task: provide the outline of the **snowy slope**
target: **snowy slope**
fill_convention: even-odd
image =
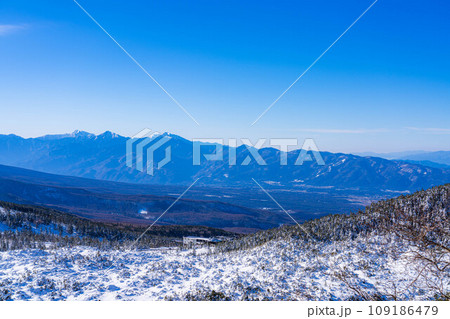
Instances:
[[[359,237],[354,240],[331,243],[310,243],[295,241],[274,241],[247,251],[238,251],[221,254],[215,254],[205,248],[200,250],[160,249],[124,252],[120,251],[100,252],[92,248],[81,247],[48,251],[33,250],[0,252],[0,296],[17,300],[116,300],[173,300],[199,299],[262,300],[345,300],[354,298],[357,294],[352,286],[377,299],[392,299],[393,295],[402,300],[423,300],[432,299],[434,293],[428,284],[441,279],[422,277],[415,281],[422,264],[411,262],[411,248],[400,240],[377,236]],[[443,282],[448,288],[449,280],[448,273]],[[347,285],[340,277],[345,271]]]
[[[20,247],[21,241],[26,249],[4,249],[0,254],[0,300],[210,300],[421,300],[450,299],[450,184],[428,190],[372,204],[364,212],[348,215],[332,215],[310,221],[299,226],[285,226],[225,241],[216,246],[189,249],[178,246],[166,248],[160,244],[172,241],[160,241],[157,246],[142,246],[138,249],[126,250],[127,245],[103,246],[103,241],[69,242],[64,247],[44,242],[48,239],[66,241],[68,236],[32,237],[20,234],[5,236],[8,232],[0,232],[3,247]],[[20,220],[33,217],[35,221],[49,211],[34,209],[34,215],[13,211],[3,217],[11,225],[21,225]],[[39,250],[25,244],[30,238],[40,240]],[[12,246],[10,241],[19,241]]]

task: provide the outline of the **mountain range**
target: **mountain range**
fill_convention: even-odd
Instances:
[[[246,157],[251,155],[251,147],[243,145],[236,148],[223,146],[224,161],[202,161],[200,165],[193,165],[193,142],[173,134],[165,133],[154,137],[155,141],[164,138],[168,139],[167,145],[171,148],[171,161],[160,169],[156,169],[153,176],[146,174],[126,165],[126,143],[128,138],[108,131],[99,135],[75,130],[72,134],[52,135],[27,139],[14,135],[0,135],[0,164],[30,169],[49,173],[120,182],[162,185],[190,185],[195,179],[200,178],[197,185],[225,187],[243,187],[254,184],[252,178],[268,187],[295,188],[323,188],[365,190],[377,193],[389,191],[411,192],[420,189],[444,184],[450,181],[450,170],[445,167],[432,167],[400,160],[389,160],[378,157],[326,152],[321,152],[325,165],[318,165],[316,161],[307,161],[302,165],[293,165],[299,155],[300,149],[287,153],[288,165],[284,166],[280,165],[280,150],[273,148],[264,148],[257,150],[267,165],[261,166],[253,160],[247,165],[229,166],[228,159],[230,152],[236,152],[237,164],[243,163]],[[203,154],[214,153],[214,144],[201,147]],[[156,150],[155,155],[155,163],[164,157],[164,150]]]

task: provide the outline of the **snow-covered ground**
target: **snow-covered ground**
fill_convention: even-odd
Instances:
[[[163,300],[227,298],[233,300],[257,299],[282,300],[343,300],[351,298],[357,294],[355,287],[368,295],[391,299],[395,294],[396,298],[420,300],[432,298],[434,293],[429,289],[430,283],[449,285],[448,272],[445,278],[428,278],[421,276],[414,282],[422,266],[411,261],[411,248],[402,242],[384,237],[369,236],[343,242],[310,244],[299,241],[272,241],[262,246],[249,250],[213,254],[208,248],[192,250],[170,249],[157,249],[134,251],[101,251],[87,247],[63,248],[55,250],[23,250],[0,252],[0,299],[31,300]]]

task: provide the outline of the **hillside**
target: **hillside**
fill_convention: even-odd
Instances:
[[[444,185],[410,195],[375,203],[367,207],[365,211],[348,215],[331,215],[304,223],[301,228],[297,226],[287,226],[260,232],[223,243],[216,247],[124,250],[113,250],[79,246],[72,248],[13,250],[0,253],[0,262],[3,269],[0,273],[0,295],[3,299],[64,300],[68,299],[93,300],[346,300],[450,300],[450,185]]]
[[[37,248],[41,249],[82,246],[88,246],[100,249],[120,249],[131,245],[143,248],[179,246],[183,236],[223,236],[234,237],[235,234],[218,229],[202,226],[165,226],[155,225],[141,237],[140,236],[148,227],[95,222],[69,214],[46,208],[4,202],[0,202],[0,251]],[[140,237],[139,242],[135,242]]]

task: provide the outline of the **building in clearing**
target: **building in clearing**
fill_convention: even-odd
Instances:
[[[190,236],[186,236],[188,237],[183,237],[183,245],[190,246],[197,245],[201,245],[216,244],[221,241],[220,239],[216,238],[209,238]]]

